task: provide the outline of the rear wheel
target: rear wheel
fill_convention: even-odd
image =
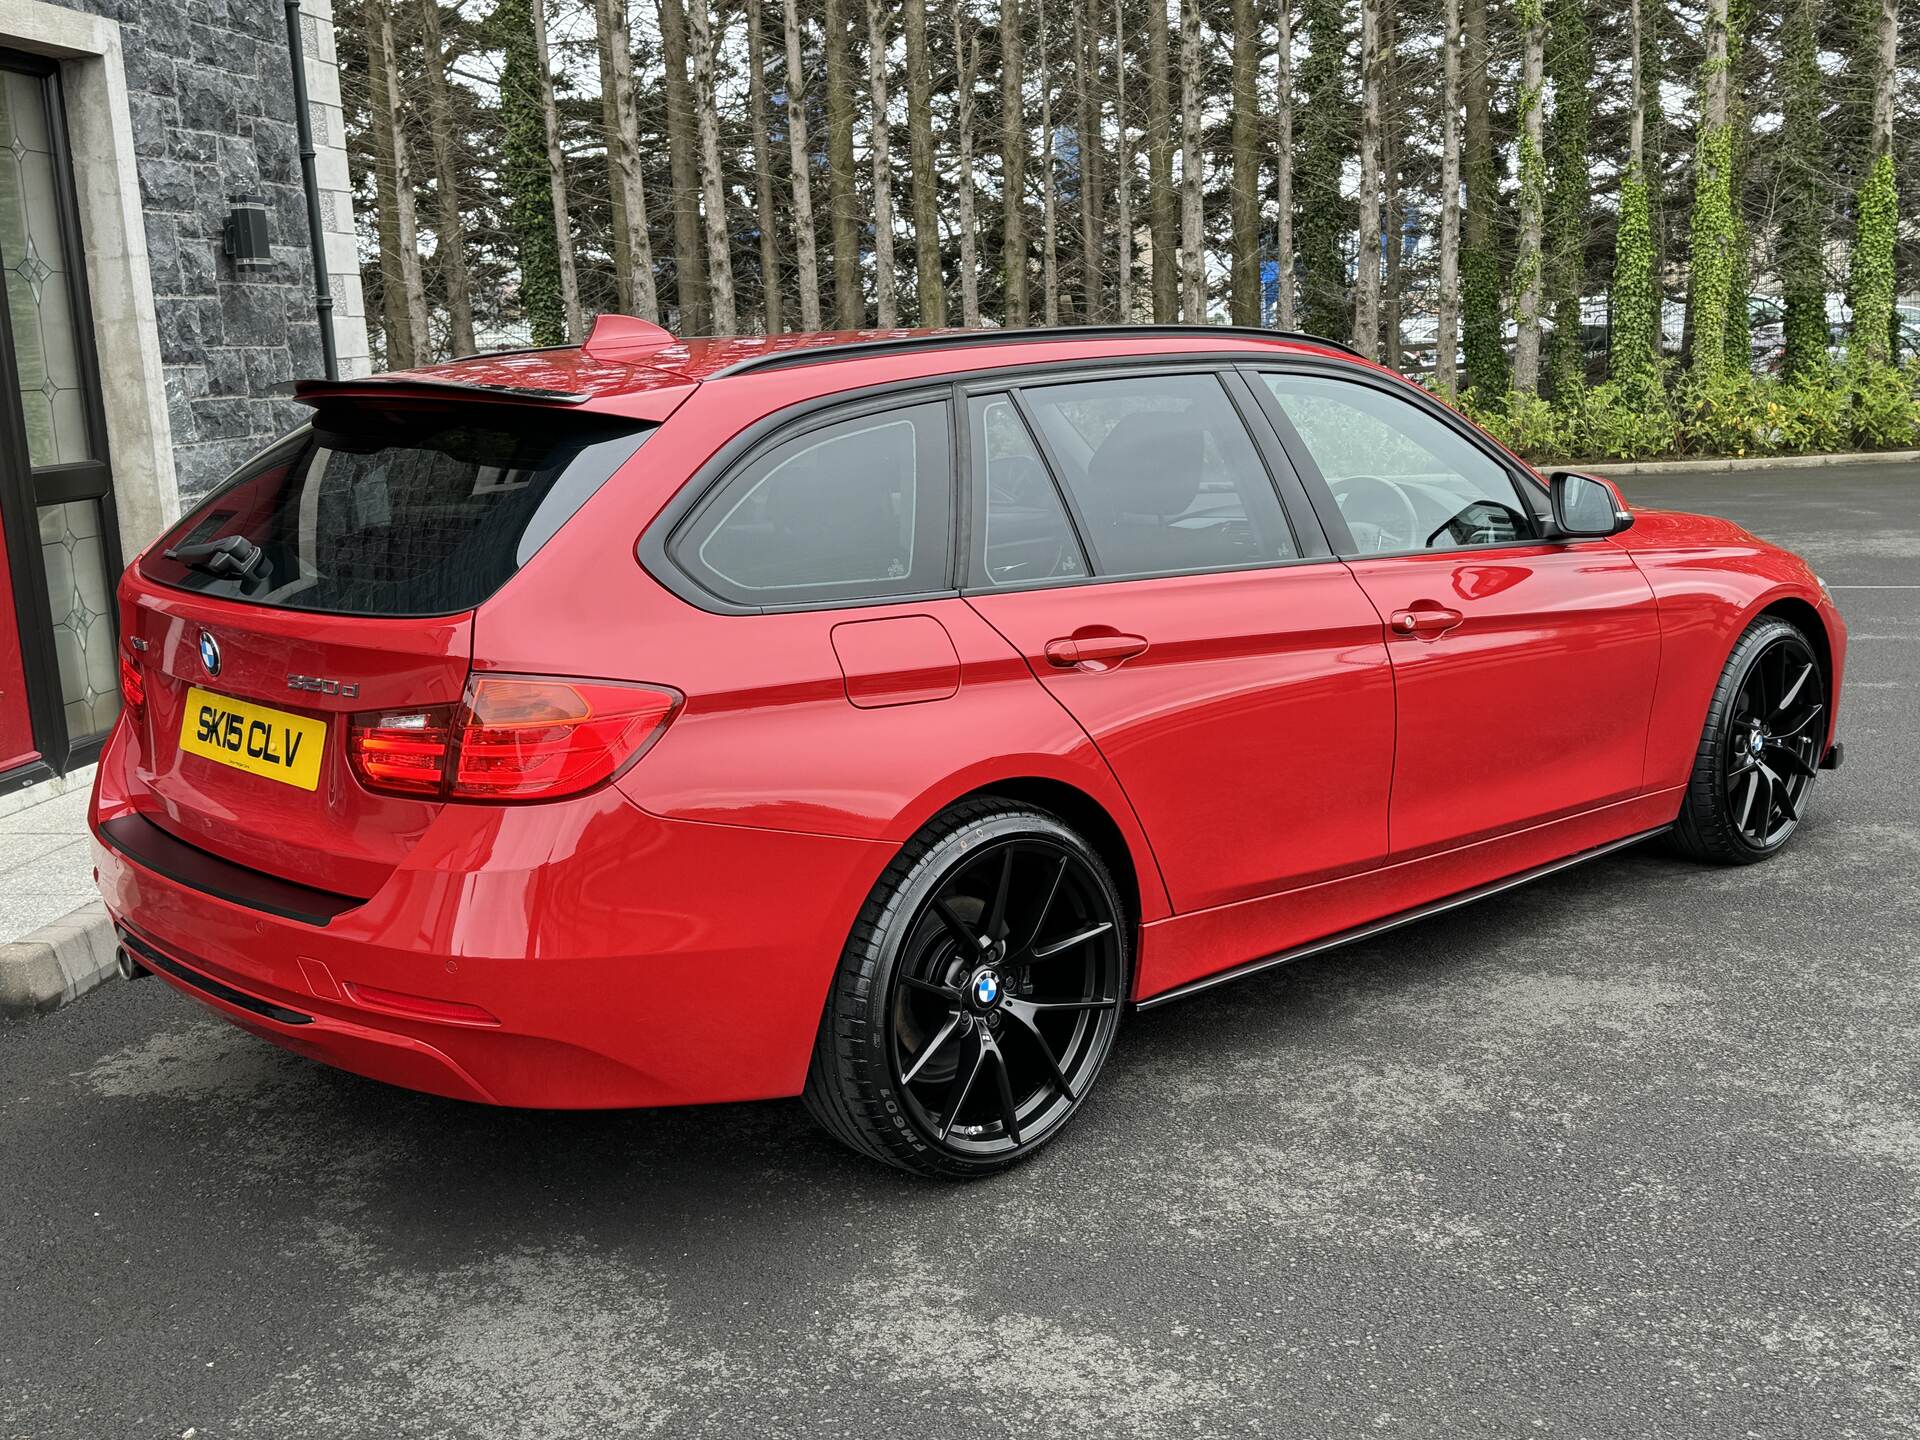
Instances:
[[[1710,705],[1689,787],[1674,834],[1679,848],[1697,858],[1731,864],[1755,863],[1777,853],[1794,833],[1805,810],[1816,775],[1826,730],[1826,686],[1819,662],[1805,635],[1788,621],[1765,616],[1748,627],[1733,650]]]
[[[956,805],[909,843],[877,884],[853,929],[825,1009],[804,1094],[809,1109],[828,1131],[858,1151],[917,1173],[958,1178],[994,1172],[1030,1155],[1060,1131],[1094,1085],[1111,1047],[1128,978],[1129,934],[1124,909],[1109,869],[1089,844],[1056,817],[1008,802],[986,800]]]

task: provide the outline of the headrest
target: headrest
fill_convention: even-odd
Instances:
[[[1205,431],[1185,413],[1141,412],[1127,416],[1115,425],[1092,456],[1088,471],[1090,501],[1110,517],[1126,515],[1166,518],[1184,514],[1198,494],[1205,452]]]

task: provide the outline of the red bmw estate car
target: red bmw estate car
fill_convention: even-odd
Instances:
[[[312,422],[249,463],[130,567],[120,587],[125,711],[99,763],[92,817],[100,882],[132,976],[151,970],[243,1028],[301,1054],[418,1091],[514,1107],[635,1107],[801,1095],[828,1131],[869,1156],[929,1175],[998,1170],[1056,1136],[1095,1085],[1123,1015],[1390,927],[1664,832],[1705,861],[1763,861],[1792,836],[1835,743],[1846,628],[1810,567],[1723,520],[1630,509],[1603,479],[1537,475],[1425,392],[1327,342],[1266,332],[1180,327],[682,341],[639,321],[603,318],[585,344],[299,388]]]

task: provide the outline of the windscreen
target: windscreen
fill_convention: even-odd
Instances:
[[[503,585],[643,443],[650,427],[539,409],[471,406],[382,409],[336,404],[246,465],[141,559],[141,572],[153,581],[223,599],[328,613],[392,616],[448,615],[473,608]]]

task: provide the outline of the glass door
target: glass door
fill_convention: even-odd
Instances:
[[[92,322],[57,67],[42,59],[0,51],[0,348],[0,528],[4,528],[9,593],[0,603],[0,620],[12,633],[0,641],[0,786],[21,752],[11,736],[6,655],[17,652],[33,744],[42,764],[59,773],[90,760],[118,711],[118,671],[113,593],[120,566]]]

